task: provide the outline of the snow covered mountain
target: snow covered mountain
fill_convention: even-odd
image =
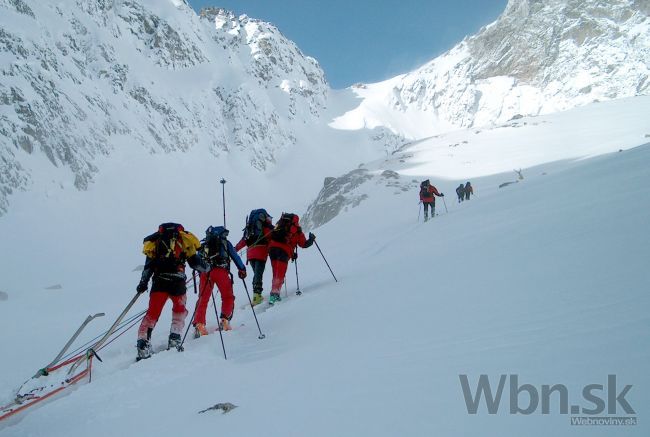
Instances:
[[[505,122],[516,117],[546,114],[598,101],[648,94],[650,90],[650,4],[643,0],[510,0],[504,13],[493,23],[483,28],[475,35],[467,38],[451,50],[414,71],[381,83],[356,86],[355,93],[365,101],[338,119],[333,125],[342,128],[357,129],[363,127],[384,126],[415,139],[453,129]]]
[[[44,2],[35,0],[0,0],[0,211],[7,211],[9,193],[29,187],[36,172],[54,173],[54,167],[70,168],[76,188],[85,189],[98,169],[98,160],[118,150],[139,147],[154,153],[207,149],[217,158],[227,154],[240,155],[255,168],[264,169],[275,160],[278,153],[296,142],[295,126],[314,123],[325,106],[329,87],[317,61],[305,55],[270,24],[217,9],[205,9],[198,15],[182,0],[106,0]],[[45,156],[52,166],[35,165],[41,156]]]
[[[404,137],[416,139],[457,128],[503,122],[515,117],[550,113],[595,101],[645,94],[649,91],[650,26],[648,2],[637,0],[591,0],[512,0],[501,17],[445,54],[413,72],[387,81],[333,92],[316,60],[305,55],[273,25],[213,7],[196,14],[183,0],[63,0],[55,3],[32,0],[0,0],[0,214],[7,212],[11,194],[48,185],[85,189],[108,160],[125,159],[137,149],[153,153],[208,151],[214,162],[225,159],[266,171],[294,153],[321,157],[331,168],[321,168],[316,177],[339,170],[344,159],[356,164],[399,149],[405,142]]]

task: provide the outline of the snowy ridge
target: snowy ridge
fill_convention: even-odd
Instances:
[[[379,187],[389,189],[396,195],[417,191],[421,177],[425,175],[446,184],[453,180],[453,188],[466,179],[504,174],[502,183],[516,179],[514,170],[530,168],[541,164],[586,158],[633,148],[646,143],[650,137],[650,122],[647,116],[650,111],[650,97],[644,96],[588,105],[560,113],[534,117],[524,117],[502,124],[481,128],[452,131],[406,144],[386,157],[367,163],[341,176],[328,180],[308,209],[304,220],[316,228],[332,220],[342,213],[347,213],[372,197],[372,192]],[[453,202],[455,197],[450,190],[450,198]]]
[[[648,94],[650,90],[650,11],[647,1],[615,0],[604,2],[593,0],[511,0],[501,17],[448,52],[414,71],[379,84],[365,85],[354,90],[365,102],[337,121],[334,125],[343,128],[359,128],[363,126],[385,126],[412,138],[418,138],[454,128],[478,126],[505,122],[517,116],[539,115],[565,110],[593,102]],[[414,128],[403,122],[415,116],[422,122]]]
[[[44,155],[54,166],[70,168],[76,188],[85,189],[96,171],[98,158],[111,155],[113,150],[128,147],[141,147],[154,153],[188,150],[194,148],[209,150],[216,158],[226,153],[239,155],[257,169],[265,169],[278,153],[296,142],[295,126],[313,122],[324,107],[329,88],[319,64],[312,58],[305,56],[272,25],[243,16],[238,18],[223,10],[205,10],[200,17],[184,2],[143,0],[38,2],[34,0],[1,0],[0,5],[0,80],[0,213],[7,210],[9,193],[27,188],[34,174],[32,155]]]

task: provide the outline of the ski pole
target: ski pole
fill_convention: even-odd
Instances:
[[[189,322],[185,333],[183,337],[181,342],[177,348],[178,351],[180,352],[184,351],[183,345],[194,320],[197,311],[199,299],[197,299],[190,323]],[[197,294],[196,276],[196,272],[197,271],[193,270],[192,275],[193,279],[194,293]]]
[[[299,286],[298,268],[297,265],[297,247],[296,249],[294,261],[295,265],[296,278],[297,288],[296,295],[300,296],[302,293]]]
[[[218,311],[216,306],[216,302],[214,294],[214,292],[212,289],[211,293],[213,305],[218,324],[219,332],[220,337],[225,360],[227,360],[227,358],[224,341],[223,338],[222,330],[223,330],[220,318],[219,319]],[[208,282],[206,286],[210,285],[209,284],[209,276],[208,278]]]
[[[331,273],[334,278],[337,283],[338,281],[331,268],[324,255],[317,242],[314,239],[314,242],[317,248],[324,260]]]
[[[422,206],[422,202],[421,201],[417,204],[419,205],[418,210],[418,218],[417,222],[419,223],[419,221],[421,213]]]
[[[104,316],[104,313],[98,313],[94,315],[89,315],[75,332],[56,357],[46,366],[38,371],[32,378],[37,378],[41,376],[47,376],[47,369],[58,363],[60,358],[62,357],[79,335],[86,326],[91,321],[95,318]]]
[[[227,181],[223,178],[220,181],[220,182],[222,186],[222,197],[223,211],[223,215],[224,229],[226,226],[226,214],[225,195],[225,185]]]
[[[264,339],[265,337],[261,330],[256,314],[246,283],[244,279],[242,279],[243,284],[250,304],[258,329],[259,333],[258,339]]]
[[[442,196],[444,206],[445,206],[446,213],[448,213],[448,208],[447,210],[446,202],[444,196]]]
[[[104,331],[98,335],[84,344],[78,347],[74,350],[68,353],[58,361],[65,361],[78,354],[80,351],[85,350],[98,339],[105,335],[107,331]],[[138,313],[123,321],[119,324],[117,329],[114,331],[115,333],[121,330],[132,322],[141,320],[147,310],[144,310]],[[102,348],[106,346],[109,343],[106,343]]]
[[[122,312],[111,326],[104,336],[101,337],[96,343],[91,346],[88,350],[99,350],[101,347],[113,333],[122,320],[126,315],[131,308],[135,303],[142,293],[137,292],[135,295],[127,305]],[[71,375],[81,364],[84,360],[89,358],[88,354],[84,354],[84,355],[75,361],[70,368],[67,375]]]

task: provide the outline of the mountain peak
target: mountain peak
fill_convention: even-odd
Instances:
[[[98,158],[121,148],[140,147],[152,153],[167,153],[198,148],[209,151],[216,157],[226,154],[239,154],[256,169],[263,170],[274,163],[278,153],[296,143],[296,130],[320,117],[329,90],[323,71],[314,59],[306,56],[271,24],[241,16],[221,8],[205,8],[197,16],[183,0],[153,1],[61,0],[55,3],[32,0],[0,1],[0,53],[5,61],[0,72],[0,213],[7,210],[8,196],[16,190],[25,190],[38,171],[25,164],[34,161],[24,155],[43,155],[53,165],[71,173],[76,188],[86,189],[98,169],[95,164]]]
[[[611,0],[607,2],[595,0],[510,0],[503,14],[494,22],[484,27],[475,35],[469,37],[446,53],[414,71],[393,80],[394,86],[385,98],[393,108],[403,113],[415,110],[425,114],[432,126],[452,126],[458,128],[505,122],[517,115],[536,115],[564,110],[597,101],[647,94],[650,90],[650,24],[648,17],[650,3],[646,0]],[[430,134],[438,133],[432,128]]]

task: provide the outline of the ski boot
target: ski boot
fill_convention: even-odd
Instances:
[[[202,336],[208,335],[208,332],[205,326],[206,325],[202,323],[198,323],[194,325],[195,329],[194,338],[198,338]]]
[[[170,333],[168,341],[168,350],[175,347],[177,350],[181,343],[181,338],[180,334],[174,333]]]
[[[232,330],[232,327],[230,325],[230,321],[226,318],[221,318],[221,327],[222,331],[228,331]]]
[[[254,296],[252,301],[252,305],[254,306],[258,305],[263,302],[264,298],[262,297],[261,293],[254,293]]]
[[[151,357],[152,353],[151,345],[150,344],[148,340],[142,339],[138,339],[137,344],[137,356],[136,361],[139,361],[143,359],[147,359]]]
[[[272,293],[270,294],[269,303],[270,305],[274,305],[277,302],[281,301],[281,297],[279,293]]]

